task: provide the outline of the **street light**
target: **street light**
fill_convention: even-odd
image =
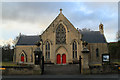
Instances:
[[[35,65],[40,65],[40,61],[41,63],[40,59],[41,61],[42,52],[39,46],[42,44],[38,41],[36,44],[37,47],[34,52],[35,58]]]

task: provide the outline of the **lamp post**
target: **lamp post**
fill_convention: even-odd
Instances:
[[[79,58],[79,69],[81,74],[81,63],[82,65],[81,60],[82,59],[80,55]]]
[[[41,63],[40,59],[41,61],[42,52],[39,46],[42,44],[39,42],[38,41],[36,45],[37,47],[34,52],[35,60],[35,65],[40,65],[40,61]]]
[[[44,70],[44,62],[43,49],[43,41],[41,35],[38,37],[40,37],[40,41],[42,45],[41,47],[42,51],[40,52],[42,52],[41,59],[41,67],[42,71],[41,74],[43,74]]]
[[[39,36],[40,38],[40,42],[42,42],[42,47],[41,45],[42,49],[42,53],[43,53],[43,41],[41,35]],[[44,55],[42,55],[42,56],[43,56]]]

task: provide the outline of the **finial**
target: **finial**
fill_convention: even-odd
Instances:
[[[60,9],[60,13],[62,13],[62,9]]]

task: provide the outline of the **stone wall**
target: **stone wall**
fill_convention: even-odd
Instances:
[[[32,74],[37,75],[41,75],[41,71],[40,66],[36,67],[29,67],[25,68],[21,67],[13,68],[15,67],[11,68],[7,68],[4,70],[2,72],[3,75],[34,75]]]
[[[110,74],[113,73],[111,74],[115,73],[118,74],[118,67],[117,67],[113,65],[103,65],[101,66],[90,66],[90,74]]]
[[[102,62],[102,54],[108,54],[108,47],[107,43],[89,43],[88,46],[87,46],[90,51],[89,56],[89,65],[99,64],[98,65],[100,64],[101,66]],[[98,47],[99,52],[99,56],[97,58],[96,54],[96,50]]]
[[[15,49],[13,58],[13,62],[16,62],[17,63],[21,61],[21,57],[20,56],[22,52],[26,54],[27,56],[24,57],[27,58],[27,61],[23,62],[26,63],[34,63],[34,54],[34,50],[35,50],[37,46],[33,45],[34,46],[26,45],[24,46],[16,46]],[[33,58],[32,60],[31,58],[32,58]],[[32,56],[33,57],[31,57],[31,56]]]

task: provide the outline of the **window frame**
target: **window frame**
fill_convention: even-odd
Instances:
[[[72,45],[72,51],[73,59],[77,59],[77,42],[75,40]]]
[[[45,56],[46,60],[50,60],[50,45],[49,41],[47,41],[45,47]]]

